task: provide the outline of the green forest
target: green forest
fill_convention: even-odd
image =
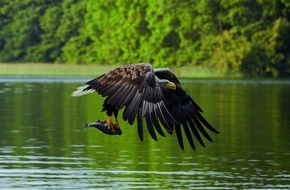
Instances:
[[[108,64],[115,65],[128,63],[149,62],[157,66],[199,66],[210,67],[224,74],[238,72],[246,76],[275,77],[290,77],[290,0],[284,0],[145,0],[60,0],[56,1],[50,0],[0,0],[0,62],[5,63],[25,62],[76,64]]]

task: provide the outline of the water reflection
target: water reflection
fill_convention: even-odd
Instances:
[[[185,152],[179,149],[175,136],[159,137],[157,142],[153,141],[147,134],[143,143],[139,141],[135,126],[130,126],[122,121],[123,135],[118,137],[105,135],[94,129],[83,131],[84,123],[94,121],[98,118],[106,118],[105,114],[100,112],[103,99],[97,95],[91,95],[80,98],[73,98],[69,95],[80,83],[76,79],[60,80],[48,79],[41,82],[35,79],[28,79],[24,82],[0,78],[0,180],[1,188],[28,189],[93,188],[127,189],[131,188],[146,189],[175,189],[208,188],[220,189],[233,188],[290,188],[290,167],[288,161],[290,154],[289,146],[290,122],[290,110],[289,106],[290,85],[289,81],[215,80],[188,80],[182,81],[189,92],[204,109],[206,118],[222,133],[213,137],[215,143],[206,143],[207,148],[197,147],[197,152],[193,152],[187,144]]]

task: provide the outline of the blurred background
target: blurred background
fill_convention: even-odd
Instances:
[[[267,189],[290,189],[290,183],[290,79],[290,2],[283,0],[259,0],[255,1],[233,0],[167,1],[113,0],[62,0],[58,1],[42,0],[0,0],[0,189],[70,189],[74,188],[95,189]],[[132,126],[120,119],[123,134],[119,136],[108,136],[93,128],[84,131],[84,124],[108,117],[101,111],[104,98],[96,93],[77,98],[71,97],[71,93],[79,86],[119,65],[149,61],[155,67],[170,67],[180,79],[182,85],[204,111],[203,116],[221,133],[217,135],[209,132],[214,144],[205,140],[206,148],[200,146],[194,138],[197,150],[193,151],[185,139],[185,151],[180,149],[175,135],[158,136],[158,142],[152,140],[145,128],[143,143],[139,140],[135,123]]]
[[[1,0],[0,5],[0,62],[23,62],[79,64],[118,64],[142,62],[149,62],[157,66],[200,66],[224,74],[235,74],[239,73],[248,76],[267,76],[282,77],[289,76],[290,70],[290,3],[286,0],[259,0],[255,1],[233,0],[201,0],[197,1],[193,0],[184,1],[164,0],[157,1],[151,0],[83,0],[79,1],[71,0],[52,1],[48,0]]]

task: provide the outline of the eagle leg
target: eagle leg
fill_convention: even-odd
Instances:
[[[120,129],[120,125],[119,124],[116,116],[114,116],[113,128],[118,129]]]
[[[100,122],[105,123],[107,124],[107,128],[110,130],[114,129],[113,128],[113,122],[111,121],[111,117],[109,116],[107,120],[103,120]]]

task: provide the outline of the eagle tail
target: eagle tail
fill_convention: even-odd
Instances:
[[[92,89],[91,89],[89,85],[83,85],[85,86],[81,86],[77,88],[77,90],[72,93],[72,96],[75,97],[82,96],[86,94],[88,94],[96,91]]]

